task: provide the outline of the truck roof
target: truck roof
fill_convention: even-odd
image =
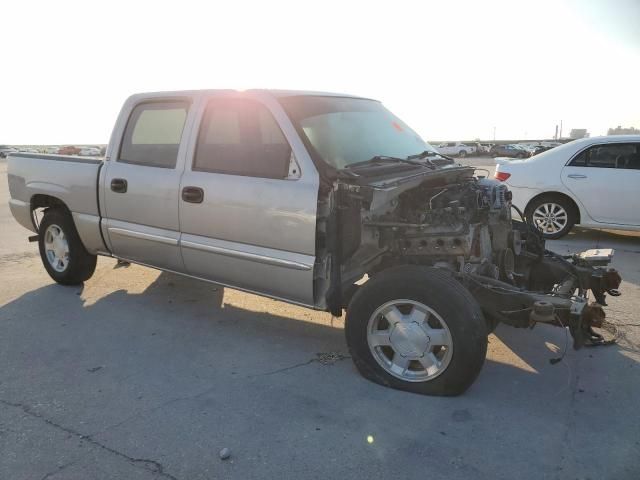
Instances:
[[[352,98],[371,100],[376,100],[370,98],[354,95],[339,93],[318,91],[296,90],[262,89],[244,89],[240,90],[228,89],[200,89],[198,90],[185,90],[169,91],[147,92],[143,92],[132,95],[132,97],[138,97],[142,98],[146,97],[165,96],[169,97],[174,96],[193,95],[205,93],[219,93],[223,92],[230,93],[244,93],[242,92],[253,93],[266,94],[277,98],[295,96],[326,96]]]

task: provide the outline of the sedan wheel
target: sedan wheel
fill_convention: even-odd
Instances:
[[[537,207],[533,212],[533,223],[545,234],[552,235],[556,235],[563,231],[567,227],[569,220],[568,214],[564,207],[556,203],[548,202],[538,205]]]

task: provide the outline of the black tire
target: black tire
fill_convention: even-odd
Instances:
[[[486,314],[484,316],[486,321],[487,331],[488,335],[489,334],[493,333],[496,329],[500,322],[495,318],[491,317]]]
[[[465,158],[467,156],[467,152],[465,150],[461,150],[459,153],[459,157],[461,158]]]
[[[484,363],[487,349],[487,325],[478,304],[472,296],[450,273],[438,269],[413,266],[399,266],[382,272],[364,284],[354,296],[348,307],[345,323],[346,340],[354,363],[364,377],[376,383],[397,389],[427,395],[452,396],[462,394],[476,379]],[[452,355],[447,368],[434,378],[418,382],[406,381],[390,374],[375,359],[368,344],[367,335],[369,320],[378,308],[388,302],[397,299],[406,299],[421,303],[431,308],[446,321],[452,340]]]
[[[562,207],[567,213],[567,222],[564,228],[555,233],[551,233],[542,231],[543,237],[547,239],[558,239],[563,237],[568,234],[577,221],[578,215],[577,209],[573,202],[561,195],[553,194],[546,194],[535,198],[528,204],[525,210],[525,216],[529,224],[535,226],[533,219],[533,213],[542,205],[546,203],[554,203]]]
[[[39,249],[42,262],[47,272],[52,279],[58,283],[65,285],[78,285],[89,279],[94,273],[97,261],[97,257],[87,252],[79,237],[71,215],[64,208],[50,208],[46,210],[39,227]],[[61,271],[56,270],[49,261],[45,247],[45,236],[48,229],[52,225],[57,226],[63,233],[68,245],[68,261],[64,269]]]

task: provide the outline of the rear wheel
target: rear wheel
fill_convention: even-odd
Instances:
[[[544,195],[533,200],[528,206],[526,212],[526,216],[529,222],[540,230],[545,238],[552,239],[557,239],[562,237],[569,233],[576,221],[576,210],[574,205],[563,196],[549,194],[551,195]]]
[[[467,152],[465,150],[461,150],[459,153],[459,157],[463,158],[467,156]]]
[[[80,284],[91,277],[95,270],[97,257],[87,252],[79,237],[71,216],[66,210],[59,208],[50,208],[45,213],[39,228],[39,245],[40,255],[44,266],[51,278],[58,283],[66,285],[75,285]]]
[[[348,308],[345,327],[347,343],[355,365],[364,377],[377,383],[394,388],[429,395],[457,395],[463,393],[473,382],[479,373],[484,362],[487,346],[487,326],[477,303],[468,291],[448,273],[437,269],[409,266],[393,268],[366,282],[355,295]]]

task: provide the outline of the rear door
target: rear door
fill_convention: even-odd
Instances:
[[[182,272],[184,268],[179,246],[179,185],[184,166],[184,148],[181,141],[187,127],[191,105],[191,98],[152,98],[129,106],[129,112],[119,146],[107,163],[102,191],[106,232],[112,251],[117,257],[170,270]]]
[[[638,207],[640,200],[640,143],[631,142],[627,143],[610,143],[593,145],[576,155],[562,171],[562,182],[578,199],[584,206],[590,216],[597,222],[626,225],[640,225],[640,211]]]
[[[192,133],[195,138],[182,179],[180,207],[182,256],[188,273],[238,288],[313,306],[313,267],[315,260],[315,236],[318,189],[318,175],[306,155],[307,165],[292,153],[291,140],[302,145],[287,117],[275,101],[262,100],[249,94],[229,94],[219,93],[204,99],[198,128]]]

